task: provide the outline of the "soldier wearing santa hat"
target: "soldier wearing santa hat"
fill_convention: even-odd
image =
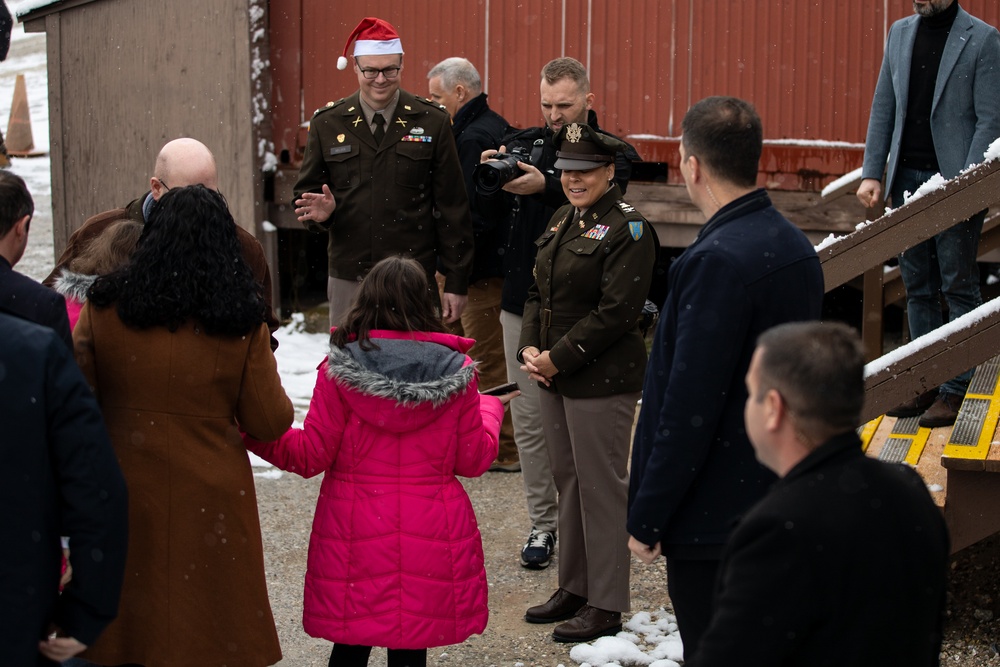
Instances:
[[[348,39],[337,69],[347,69],[349,48],[353,41],[354,68],[359,84],[359,91],[316,111],[311,121],[305,155],[294,190],[296,215],[311,231],[328,231],[330,325],[336,325],[349,308],[360,281],[375,263],[389,255],[411,256],[423,265],[432,288],[436,269],[446,276],[441,302],[442,318],[451,323],[459,318],[465,306],[473,249],[472,223],[461,168],[447,110],[399,88],[404,53],[398,34],[388,22],[372,17],[363,19]]]

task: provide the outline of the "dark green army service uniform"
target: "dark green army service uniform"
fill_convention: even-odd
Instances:
[[[426,270],[431,286],[438,261],[446,279],[444,292],[465,295],[473,257],[473,236],[468,201],[448,113],[434,103],[400,90],[394,115],[388,119],[382,144],[377,144],[365,120],[358,92],[317,111],[311,121],[305,154],[294,191],[295,200],[306,192],[320,193],[324,184],[329,185],[337,206],[328,221],[306,225],[314,231],[324,230],[329,232],[329,276],[344,280],[361,280],[375,263],[388,256],[405,255],[416,259]]]
[[[555,628],[553,635],[557,641],[589,640],[578,633],[610,634],[620,628],[620,613],[629,610],[629,571],[631,558],[626,530],[628,479],[627,465],[631,428],[643,381],[647,355],[638,322],[651,282],[656,253],[655,238],[643,216],[624,200],[616,184],[576,219],[576,208],[571,204],[558,208],[546,232],[538,239],[534,286],[530,288],[524,312],[519,351],[530,345],[548,353],[557,371],[548,387],[541,385],[539,408],[559,499],[559,587],[587,601],[606,625],[589,629],[582,614]],[[602,138],[585,125],[573,129],[577,149],[596,155],[577,155],[583,162],[567,158],[566,132],[572,125],[561,129],[557,166],[564,170],[588,170],[587,159],[611,161],[624,144],[610,136]]]
[[[581,225],[572,221],[576,208],[567,204],[556,211],[549,229],[538,239],[534,286],[530,287],[525,309],[519,350],[530,345],[550,352],[551,360],[559,372],[548,389],[570,398],[589,398],[627,392],[641,391],[647,354],[644,341],[637,325],[650,285],[656,251],[654,238],[641,214],[621,199],[620,190],[616,184],[584,214]]]

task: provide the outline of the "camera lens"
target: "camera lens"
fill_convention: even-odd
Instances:
[[[501,161],[491,161],[480,164],[476,167],[473,173],[473,180],[476,187],[479,192],[485,195],[491,195],[500,190],[505,183],[510,179],[505,176],[505,163]]]
[[[478,183],[479,187],[488,193],[494,192],[502,186],[502,182],[498,170],[494,169],[483,170]]]

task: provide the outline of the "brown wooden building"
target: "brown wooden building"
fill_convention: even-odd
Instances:
[[[90,215],[124,205],[148,191],[156,154],[165,142],[183,135],[200,139],[213,151],[219,164],[220,186],[230,205],[236,221],[256,233],[264,216],[261,137],[269,133],[268,99],[263,92],[269,74],[257,64],[267,61],[266,0],[169,0],[62,0],[43,5],[19,17],[28,32],[45,32],[47,37],[54,244],[58,256],[70,235]]]

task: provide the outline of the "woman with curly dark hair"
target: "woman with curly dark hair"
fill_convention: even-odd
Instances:
[[[188,665],[228,664],[257,667],[274,664],[281,656],[266,589],[261,538],[252,473],[239,429],[265,441],[279,437],[292,424],[293,408],[282,388],[270,347],[263,296],[242,254],[234,223],[223,196],[200,185],[167,191],[153,210],[127,266],[94,282],[74,333],[77,359],[96,394],[129,487],[130,532],[128,562],[119,615],[84,657],[99,664]]]

